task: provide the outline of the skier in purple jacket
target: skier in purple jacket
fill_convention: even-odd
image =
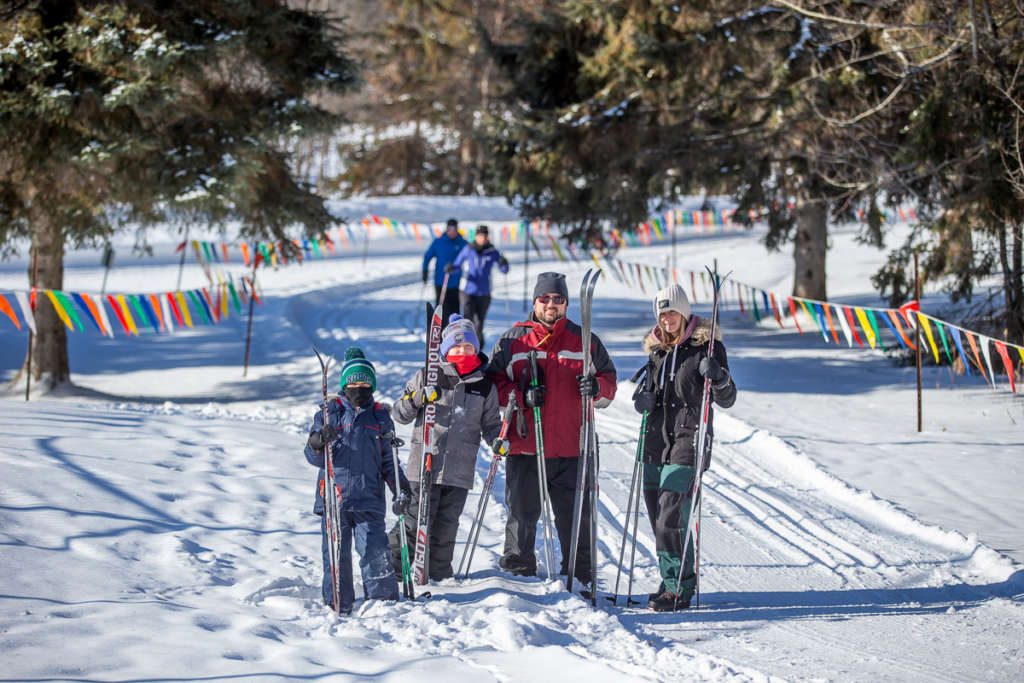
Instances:
[[[479,225],[476,230],[473,242],[463,248],[449,267],[448,271],[460,271],[464,276],[462,280],[462,288],[459,294],[460,305],[463,317],[472,321],[482,346],[484,337],[483,332],[484,322],[491,300],[491,271],[496,264],[503,273],[509,273],[509,261],[489,242],[489,231],[487,226]]]

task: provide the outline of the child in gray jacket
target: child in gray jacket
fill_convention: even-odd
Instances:
[[[410,544],[415,542],[422,464],[424,406],[434,402],[436,421],[433,437],[436,447],[432,460],[433,482],[428,500],[430,525],[428,530],[429,546],[427,574],[432,581],[453,577],[452,561],[459,522],[469,491],[474,485],[477,456],[482,436],[497,454],[505,455],[508,443],[498,439],[501,423],[497,390],[482,371],[488,360],[480,351],[478,337],[471,322],[454,313],[442,333],[440,374],[437,385],[426,385],[424,370],[420,369],[406,385],[405,393],[394,405],[393,414],[398,423],[407,424],[415,420],[407,470],[413,491],[405,519]],[[401,553],[397,524],[389,535],[395,572],[401,572]]]

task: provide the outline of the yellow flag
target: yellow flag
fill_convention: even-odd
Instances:
[[[926,334],[927,339],[932,350],[936,365],[940,362],[937,346],[934,339],[932,330],[928,318],[919,312],[917,314],[918,318]]]
[[[122,310],[122,313],[129,326],[129,328],[134,335],[138,336],[139,332],[131,314],[127,303],[123,294],[118,294],[116,298]]]
[[[181,291],[177,291],[173,293],[178,303],[179,308],[182,314],[184,321],[189,328],[192,328],[193,326],[189,310],[184,297]]]
[[[874,349],[876,346],[876,339],[872,328],[863,309],[858,308],[854,308],[855,314],[862,328],[871,348]]]
[[[70,330],[74,331],[74,327],[67,313],[52,290],[44,290],[61,320]]]

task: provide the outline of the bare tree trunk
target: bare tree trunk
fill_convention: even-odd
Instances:
[[[1021,342],[1021,336],[1024,331],[1024,284],[1022,280],[1021,260],[1022,238],[1020,224],[1009,228],[999,230],[999,255],[1003,273],[1003,285],[1005,312],[1005,325],[1004,334],[1012,341],[1016,343]],[[1011,232],[1012,243],[1008,244],[1006,232]]]
[[[794,241],[794,296],[820,300],[826,300],[826,259],[828,230],[827,225],[827,206],[823,200],[800,199],[796,212],[796,233]]]
[[[32,353],[32,379],[35,384],[41,384],[49,391],[59,384],[70,380],[69,364],[67,348],[67,330],[48,298],[40,292],[45,289],[63,290],[63,273],[64,239],[61,229],[54,218],[45,212],[34,208],[32,218],[32,247],[37,250],[37,287],[40,291],[37,300],[35,316],[38,333],[33,344]]]

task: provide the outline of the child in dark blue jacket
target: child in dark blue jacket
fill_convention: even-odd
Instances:
[[[358,347],[348,347],[340,379],[342,395],[327,397],[327,425],[323,425],[323,405],[315,414],[305,450],[306,461],[320,469],[317,485],[314,512],[321,516],[323,567],[322,594],[326,604],[333,608],[333,586],[330,565],[328,536],[324,514],[325,445],[330,445],[336,485],[340,493],[340,520],[338,534],[340,548],[339,585],[340,613],[350,613],[354,600],[351,547],[354,537],[366,599],[397,600],[398,586],[391,564],[386,533],[384,485],[388,486],[398,501],[411,490],[401,467],[395,471],[391,440],[394,434],[394,424],[388,412],[372,401],[376,382],[374,368]]]

